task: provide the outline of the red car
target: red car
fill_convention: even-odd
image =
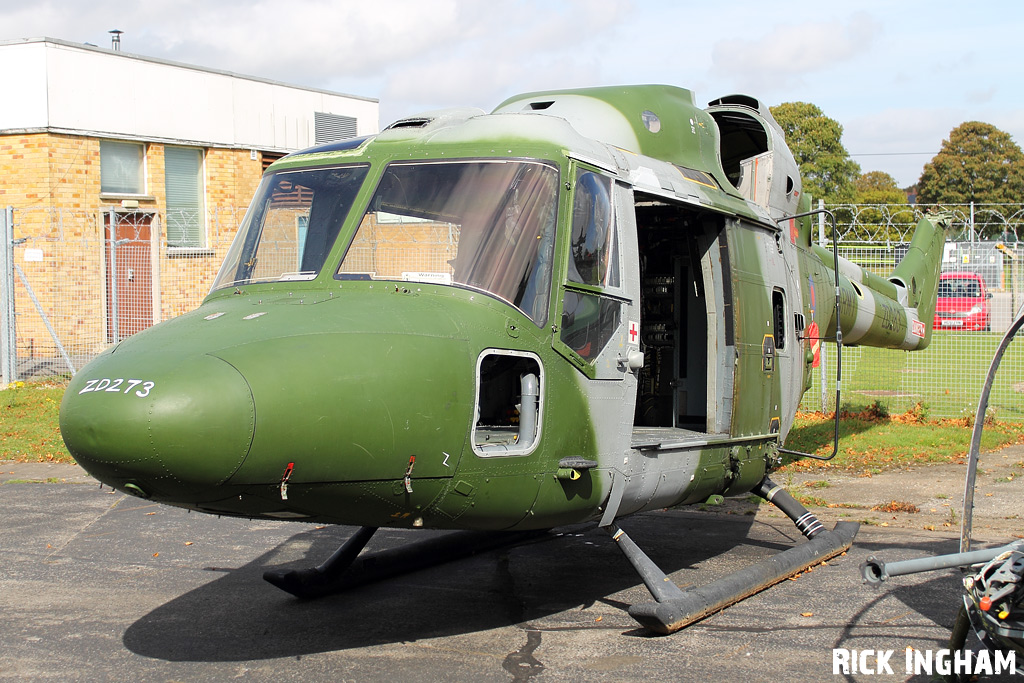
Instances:
[[[984,281],[979,275],[969,272],[951,272],[942,274],[940,278],[933,328],[938,329],[990,330],[991,324],[989,300],[993,295],[986,291]]]

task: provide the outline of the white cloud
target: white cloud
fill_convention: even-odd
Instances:
[[[462,14],[464,8],[471,15],[477,11],[471,6],[451,0],[424,3],[413,0],[381,0],[375,4],[321,0],[292,0],[287,4],[260,0],[253,3],[210,3],[195,7],[198,11],[176,13],[174,22],[161,24],[153,35],[163,52],[173,58],[187,56],[193,62],[198,55],[205,64],[285,80],[308,83],[345,75],[357,76],[405,62],[447,43],[459,34],[461,22],[473,19]]]
[[[857,12],[844,21],[812,22],[776,26],[771,32],[752,40],[736,37],[717,42],[712,50],[713,72],[734,80],[744,89],[763,89],[768,87],[790,87],[801,82],[803,76],[844,63],[867,52],[875,38],[883,29],[880,23],[864,12]]]
[[[0,0],[0,40],[45,36],[109,47],[108,29],[122,29],[124,51],[380,99],[382,123],[423,110],[455,106],[491,108],[510,95],[525,91],[632,83],[666,83],[693,89],[700,103],[730,92],[745,92],[769,102],[812,101],[846,128],[844,140],[850,152],[871,153],[935,150],[952,128],[967,119],[988,120],[1024,143],[1024,107],[1016,85],[1016,38],[1024,29],[1023,16],[1009,0],[989,13],[969,13],[951,3],[893,3],[888,0],[863,0],[852,15],[806,0],[767,4],[759,0],[734,0],[727,9],[691,0],[295,0],[285,3],[262,0],[91,0],[88,4],[72,0]],[[886,170],[904,182],[915,180],[926,158],[887,156],[858,158],[866,170]]]
[[[424,109],[469,105],[489,109],[507,97],[519,92],[561,87],[579,87],[604,83],[601,62],[589,49],[597,37],[613,30],[631,5],[621,0],[604,0],[593,2],[574,1],[554,8],[539,2],[499,3],[469,32],[447,48],[428,52],[413,62],[403,63],[400,68],[387,68],[382,88],[382,119],[388,120]]]
[[[989,86],[984,88],[977,88],[973,89],[968,92],[969,99],[974,102],[981,104],[986,104],[992,101],[999,90],[994,86]]]

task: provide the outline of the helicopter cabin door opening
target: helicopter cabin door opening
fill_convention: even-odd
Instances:
[[[701,433],[727,433],[731,422],[733,364],[727,351],[733,345],[731,285],[723,219],[687,206],[637,194],[635,208],[640,257],[641,307],[640,335],[646,362],[640,373],[634,422],[636,428],[669,428]]]

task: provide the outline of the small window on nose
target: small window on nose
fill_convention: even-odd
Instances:
[[[542,404],[542,371],[539,359],[531,354],[507,350],[487,350],[478,360],[476,413],[473,430],[473,448],[479,456],[524,455],[533,450],[540,435]]]

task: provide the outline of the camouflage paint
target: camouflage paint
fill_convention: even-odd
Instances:
[[[944,226],[925,219],[908,256],[889,281],[841,263],[839,322],[834,317],[835,285],[831,255],[810,244],[810,219],[783,220],[809,205],[781,132],[761,103],[739,96],[720,99],[706,111],[695,106],[690,91],[666,86],[634,86],[528,94],[509,99],[489,116],[477,110],[453,110],[400,121],[374,138],[332,144],[287,156],[267,173],[359,163],[370,169],[320,273],[311,280],[255,283],[213,291],[198,310],[132,336],[93,360],[69,385],[61,410],[61,430],[70,452],[97,479],[135,495],[210,513],[363,525],[479,529],[542,528],[589,519],[610,520],[633,512],[751,490],[774,465],[809,377],[812,341],[804,338],[812,323],[827,336],[841,323],[847,341],[896,348],[924,348],[929,335]],[[548,320],[542,327],[504,300],[470,288],[418,282],[337,280],[334,276],[386,165],[398,161],[440,161],[459,159],[528,159],[553,163],[559,170],[558,222]],[[663,207],[692,226],[692,242],[701,254],[691,287],[704,291],[706,339],[689,340],[706,366],[706,426],[700,432],[672,427],[633,428],[639,373],[628,361],[641,348],[631,324],[642,323],[639,204]],[[533,358],[540,368],[540,413],[537,444],[508,455],[482,455],[472,447],[481,356],[490,353]],[[620,284],[604,289],[566,282],[577,168],[610,178],[619,251]],[[565,296],[591,296],[618,310],[617,324],[604,348],[588,362],[559,337]],[[764,148],[754,164],[723,168],[719,147],[744,125],[762,131]],[[597,466],[560,477],[560,460],[578,457]],[[732,183],[740,172],[747,197]]]

